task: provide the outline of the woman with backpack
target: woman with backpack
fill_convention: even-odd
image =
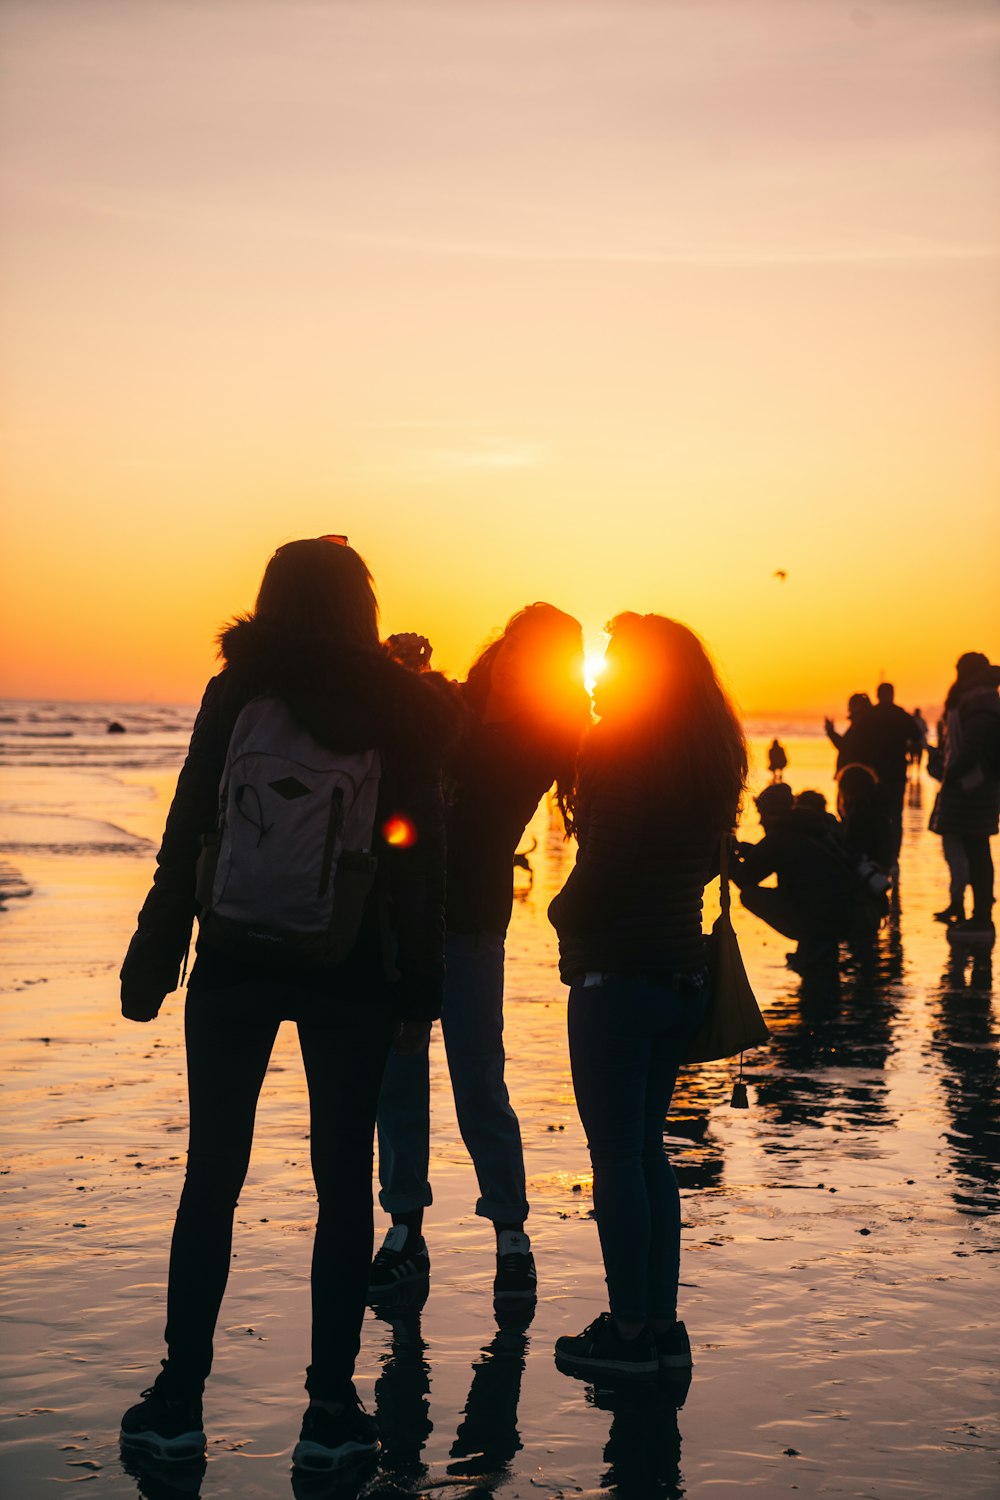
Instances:
[[[495,1306],[524,1311],[536,1297],[536,1272],[524,1223],[528,1210],[521,1134],[504,1079],[503,1015],[504,941],[512,910],[514,854],[539,801],[554,783],[565,818],[572,789],[577,748],[591,711],[583,680],[583,644],[580,623],[547,603],[534,603],[511,617],[501,636],[479,653],[459,691],[467,712],[462,737],[446,773],[447,831],[447,979],[441,1022],[460,1130],[476,1171],[480,1192],[475,1212],[493,1223],[496,1235]],[[427,1055],[391,1056],[384,1079],[378,1115],[380,1202],[393,1221],[372,1266],[368,1297],[375,1304],[429,1277],[429,1253],[422,1232],[423,1212],[432,1200],[429,1178],[429,1080]]]
[[[559,938],[561,978],[569,985],[568,1029],[574,1090],[592,1161],[594,1205],[611,1305],[579,1335],[557,1340],[556,1361],[567,1373],[643,1379],[663,1370],[690,1370],[690,1349],[684,1324],[677,1321],[680,1221],[678,1188],[663,1146],[663,1126],[679,1066],[705,1011],[707,993],[706,947],[701,933],[704,885],[718,871],[721,840],[734,828],[747,771],[745,736],[700,640],[682,624],[660,616],[625,613],[612,620],[604,670],[594,690],[594,707],[600,721],[588,736],[581,757],[575,817],[579,848],[576,865],[548,911]]]
[[[459,717],[449,684],[416,676],[391,659],[378,640],[376,598],[368,568],[342,537],[288,542],[268,562],[253,611],[235,620],[219,637],[224,669],[208,683],[169,814],[154,879],[121,971],[122,1015],[149,1023],[178,981],[197,912],[200,928],[185,1008],[190,1118],[187,1170],[170,1251],[165,1358],[160,1375],[122,1419],[122,1444],[161,1459],[186,1459],[203,1454],[202,1392],[213,1361],[213,1334],[229,1270],[234,1210],[249,1162],[256,1104],[279,1025],[285,1019],[297,1024],[309,1092],[311,1159],[319,1205],[312,1268],[312,1358],[305,1383],[310,1400],[293,1460],[302,1469],[323,1469],[379,1447],[373,1420],[361,1409],[353,1384],[373,1237],[371,1182],[375,1114],[382,1073],[391,1045],[408,1052],[424,1047],[442,997],[444,966],[444,851],[440,764]]]

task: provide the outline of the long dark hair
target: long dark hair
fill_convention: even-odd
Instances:
[[[969,691],[990,686],[990,660],[984,653],[973,651],[960,656],[956,665],[956,678],[948,690],[944,707],[946,713],[950,712]]]
[[[735,826],[748,772],[747,744],[741,722],[720,681],[703,641],[685,625],[662,615],[625,612],[609,622],[608,667],[611,708],[591,733],[585,754],[612,760],[620,756],[640,769],[650,798],[662,792],[689,817],[719,834]]]
[[[326,640],[342,646],[379,650],[378,606],[372,577],[365,562],[353,548],[341,542],[323,537],[292,541],[278,547],[266,566],[252,613],[239,619],[252,619],[296,640]]]
[[[464,699],[478,719],[484,715],[491,688],[494,664],[504,645],[515,639],[525,644],[531,658],[531,675],[537,690],[525,705],[523,719],[530,738],[534,739],[539,750],[552,754],[557,801],[568,834],[571,830],[578,746],[590,719],[590,701],[583,683],[583,637],[580,622],[546,602],[536,602],[519,609],[507,622],[501,634],[480,651],[469,668],[463,690]]]

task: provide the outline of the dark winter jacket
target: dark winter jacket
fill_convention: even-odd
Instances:
[[[895,703],[879,701],[864,718],[865,731],[870,743],[870,758],[866,763],[872,766],[884,786],[905,787],[909,752],[920,742],[920,732],[912,716]]]
[[[201,838],[216,825],[220,783],[231,733],[241,709],[257,695],[277,695],[321,744],[343,752],[377,748],[384,754],[373,849],[380,867],[356,947],[385,968],[385,940],[378,907],[389,910],[399,980],[393,991],[394,1008],[405,1018],[432,1018],[439,1014],[443,983],[445,857],[440,763],[456,732],[461,713],[451,686],[438,677],[416,675],[377,650],[348,649],[320,639],[294,640],[257,619],[240,620],[223,634],[221,645],[226,668],[208,683],[167,820],[153,882],[121,971],[123,1012],[141,1019],[155,1014],[165,995],[177,987],[196,912],[195,873]],[[400,813],[413,823],[418,837],[409,848],[388,846],[380,835],[384,821]],[[315,986],[332,983],[329,974],[310,979]],[[237,978],[237,961],[225,960]]]
[[[447,886],[447,927],[450,932],[506,934],[513,903],[513,857],[527,825],[542,798],[554,782],[562,757],[557,746],[540,742],[537,729],[524,717],[483,724],[470,710],[459,745],[450,764],[445,783],[448,855]]]
[[[878,738],[876,724],[873,718],[874,708],[869,708],[850,721],[848,728],[841,734],[834,732],[827,735],[837,748],[836,770],[838,774],[846,767],[853,764],[866,765],[875,771],[879,753]]]
[[[1000,816],[1000,699],[997,694],[997,680],[1000,670],[993,666],[960,697],[947,713],[946,728],[947,741],[941,789],[932,814],[931,829],[941,835],[988,836],[997,834]]]
[[[584,759],[576,804],[579,849],[576,864],[561,892],[552,900],[547,913],[559,936],[560,974],[566,984],[588,971],[662,980],[703,967],[707,955],[702,933],[703,888],[718,870],[719,832],[694,823],[682,799],[656,781],[647,769],[621,760],[591,755]]]

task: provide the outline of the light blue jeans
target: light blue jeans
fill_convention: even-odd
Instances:
[[[499,934],[447,934],[447,973],[441,1022],[459,1126],[478,1178],[480,1191],[476,1214],[500,1223],[522,1223],[528,1212],[521,1134],[504,1079],[503,1014],[504,939]],[[412,1058],[389,1053],[378,1106],[380,1204],[389,1214],[410,1212],[433,1202],[429,1178],[429,1078],[427,1052]]]

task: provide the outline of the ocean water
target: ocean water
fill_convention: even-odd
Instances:
[[[783,963],[787,943],[737,907],[735,918],[748,970],[772,1030],[771,1043],[746,1058],[751,1109],[730,1110],[731,1064],[685,1069],[664,1132],[683,1194],[682,1306],[696,1355],[691,1388],[616,1395],[560,1376],[551,1359],[556,1336],[577,1331],[605,1304],[586,1146],[573,1103],[565,1038],[565,1000],[545,911],[574,857],[545,802],[527,831],[507,951],[508,1080],[524,1138],[541,1298],[531,1327],[499,1330],[493,1318],[491,1233],[473,1211],[477,1188],[455,1122],[440,1041],[431,1043],[434,1202],[426,1221],[434,1272],[427,1306],[366,1320],[357,1384],[383,1430],[381,1467],[361,1484],[308,1489],[290,1478],[308,1336],[308,1260],[313,1217],[304,1087],[294,1030],[283,1028],[262,1093],[253,1164],[238,1210],[233,1267],[205,1409],[210,1453],[203,1473],[133,1470],[117,1453],[117,1419],[158,1368],[170,1223],[182,1180],[186,1123],[181,996],[171,997],[155,1024],[134,1027],[118,1016],[116,973],[145,892],[194,707],[0,703],[0,1040],[3,1046],[3,1306],[1,1494],[35,1498],[70,1483],[110,1497],[336,1495],[487,1497],[681,1496],[728,1490],[875,1497],[1000,1494],[997,1331],[1000,1180],[1000,1041],[992,955],[954,951],[932,916],[947,894],[939,841],[926,830],[934,783],[919,777],[908,788],[899,901],[870,956],[846,964],[839,991],[811,991]],[[832,794],[833,755],[816,724],[751,725],[756,785],[765,780],[766,745],[777,730],[790,755],[786,780]],[[751,803],[742,836],[757,837]]]

